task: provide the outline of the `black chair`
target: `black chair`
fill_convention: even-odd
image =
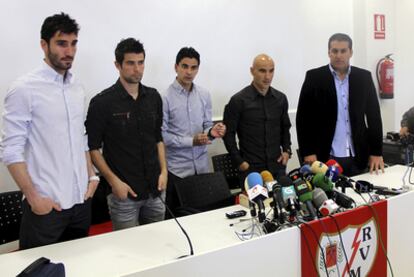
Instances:
[[[19,237],[20,224],[22,215],[22,196],[23,196],[21,191],[13,191],[9,192],[0,193],[0,244],[4,244],[13,241],[17,240]]]
[[[100,176],[100,182],[98,186],[92,199],[91,208],[91,223],[92,225],[96,224],[100,224],[104,222],[106,222],[110,220],[109,210],[107,202],[107,195],[111,193],[111,188],[110,186],[103,176]]]
[[[205,211],[207,211],[224,207],[234,204],[234,198],[230,192],[227,182],[222,172],[213,172],[215,173],[210,173],[191,176],[178,180],[175,184],[180,206],[176,211],[178,216],[187,215]]]
[[[221,154],[212,157],[213,168],[215,172],[223,172],[224,175],[226,179],[230,189],[240,189],[239,172],[238,167],[234,165],[229,154]]]

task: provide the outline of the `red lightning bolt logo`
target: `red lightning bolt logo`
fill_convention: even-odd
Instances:
[[[351,268],[357,252],[359,248],[359,246],[361,242],[360,240],[357,241],[358,238],[360,233],[361,227],[359,227],[356,232],[351,248],[353,249],[352,255],[350,259],[349,264],[348,266],[345,266],[345,268],[343,272],[342,277],[344,277],[346,273],[349,273],[350,268]],[[345,252],[345,249],[344,250]]]

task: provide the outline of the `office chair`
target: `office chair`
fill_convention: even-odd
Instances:
[[[20,224],[22,215],[22,196],[23,196],[21,191],[13,191],[9,192],[0,193],[0,244],[4,244],[13,241],[17,240],[19,237]]]
[[[212,157],[213,168],[215,172],[223,172],[224,175],[226,179],[230,189],[240,189],[239,172],[237,166],[234,165],[229,154],[221,154],[213,156]]]
[[[178,216],[187,215],[207,211],[224,207],[234,204],[234,198],[231,194],[225,178],[222,172],[213,172],[215,173],[210,173],[191,176],[178,180],[175,184],[180,206],[176,211]]]

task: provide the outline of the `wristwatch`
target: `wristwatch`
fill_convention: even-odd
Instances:
[[[212,128],[210,128],[207,134],[210,141],[212,141],[216,138],[212,136],[211,132]]]
[[[100,177],[95,175],[94,176],[90,176],[89,178],[89,182],[95,181],[99,182],[100,181]]]

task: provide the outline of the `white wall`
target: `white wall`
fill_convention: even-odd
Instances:
[[[330,35],[336,32],[345,32],[355,37],[354,64],[373,70],[374,60],[392,50],[393,45],[386,41],[386,50],[380,49],[377,42],[373,42],[366,37],[372,36],[369,25],[377,6],[381,6],[381,12],[392,18],[394,13],[393,1],[381,1],[301,0],[293,1],[271,0],[244,1],[240,0],[207,0],[203,1],[179,0],[172,1],[150,0],[94,1],[90,0],[78,1],[30,0],[8,1],[0,0],[0,32],[2,39],[0,86],[0,98],[3,99],[9,85],[14,79],[35,67],[41,62],[42,54],[39,44],[40,27],[45,17],[61,11],[69,13],[81,26],[78,51],[73,70],[85,85],[89,98],[112,84],[117,79],[117,72],[113,65],[113,51],[120,39],[132,36],[142,40],[147,51],[146,70],[143,83],[155,87],[162,93],[175,77],[173,68],[176,52],[183,46],[194,46],[201,53],[201,66],[196,82],[210,90],[212,95],[214,116],[221,117],[224,105],[234,93],[251,82],[249,70],[252,59],[256,54],[266,52],[276,60],[276,74],[272,85],[286,93],[293,111],[296,107],[300,90],[306,70],[327,63],[327,41]],[[14,185],[4,168],[0,166],[0,191],[14,189]],[[210,150],[215,153],[225,151],[219,142]],[[293,148],[297,147],[295,130],[292,130]],[[386,111],[391,111],[391,122],[394,110],[384,105]],[[298,163],[294,160],[291,167]]]

